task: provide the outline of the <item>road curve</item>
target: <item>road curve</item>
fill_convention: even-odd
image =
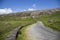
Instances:
[[[38,22],[32,25],[30,25],[30,27],[26,29],[26,35],[27,33],[26,37],[27,35],[27,40],[60,40],[60,32],[55,31],[51,29],[44,26],[42,22],[38,21]]]

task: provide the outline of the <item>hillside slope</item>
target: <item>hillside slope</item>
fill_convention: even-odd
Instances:
[[[10,31],[17,27],[21,25],[25,25],[29,23],[31,24],[36,22],[37,21],[42,21],[45,25],[46,26],[52,28],[52,29],[60,31],[60,9],[58,8],[59,9],[54,9],[44,10],[40,10],[32,11],[20,12],[7,14],[0,15],[0,40],[5,40],[3,39],[7,36]]]

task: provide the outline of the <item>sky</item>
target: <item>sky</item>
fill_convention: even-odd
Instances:
[[[11,13],[13,11],[16,12],[20,11],[18,12],[22,11],[26,11],[30,10],[28,11],[33,10],[40,10],[45,9],[56,8],[60,7],[60,2],[59,4],[60,0],[0,0],[0,13],[2,11],[6,12],[4,11],[10,10]]]

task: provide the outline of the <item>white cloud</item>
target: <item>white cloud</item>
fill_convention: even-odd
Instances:
[[[24,10],[22,11],[26,11],[28,10]]]
[[[37,9],[29,8],[28,7],[27,11],[33,11]]]
[[[32,7],[36,7],[36,4],[33,4]]]
[[[32,11],[37,10],[33,8],[29,8],[25,10],[22,11]]]
[[[3,8],[5,9],[0,9],[0,14],[5,14],[12,13],[12,9],[10,8]]]

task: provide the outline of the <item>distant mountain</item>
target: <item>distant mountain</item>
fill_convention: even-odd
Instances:
[[[19,12],[6,14],[0,15],[1,16],[37,16],[49,14],[55,13],[56,11],[60,11],[60,8],[56,8],[52,9],[49,9],[41,10],[29,11]]]

